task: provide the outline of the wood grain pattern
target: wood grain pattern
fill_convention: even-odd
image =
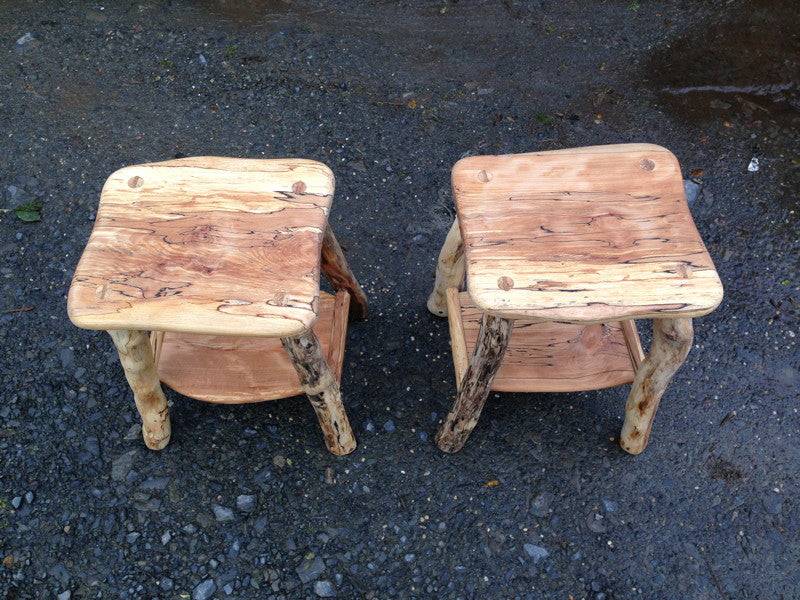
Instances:
[[[480,156],[464,158],[453,167],[452,182],[467,264],[468,291],[476,304],[485,311],[510,318],[599,323],[625,319],[704,315],[714,309],[722,300],[722,287],[711,259],[697,231],[687,205],[678,161],[667,149],[649,144],[625,144],[503,156]]]
[[[639,454],[645,449],[649,441],[654,418],[661,399],[670,381],[685,360],[691,348],[693,337],[693,328],[691,319],[657,319],[653,321],[653,342],[649,353],[636,374],[625,408],[625,419],[620,437],[620,445],[626,451],[632,454]]]
[[[195,334],[171,332],[164,334],[160,347],[160,358],[157,366],[161,381],[183,395],[200,400],[218,403],[245,403],[291,397],[305,393],[296,371],[279,338],[260,338]],[[321,292],[319,306],[319,317],[312,328],[319,338],[324,354],[338,382],[341,376],[347,328],[349,295],[346,291],[340,291],[334,296]]]
[[[478,340],[452,407],[436,436],[436,443],[441,450],[448,453],[458,452],[463,446],[476,425],[491,388],[493,380],[502,362],[511,336],[513,322],[490,314],[482,314]]]
[[[427,301],[427,309],[436,316],[448,316],[448,304],[446,296],[448,288],[460,288],[463,282],[465,273],[464,248],[459,227],[458,219],[455,219],[448,233],[441,249],[437,264],[434,287]]]
[[[148,334],[144,331],[126,330],[110,330],[109,333],[117,350],[126,378],[133,393],[136,406],[142,420],[142,432],[144,441],[147,447],[154,450],[163,449],[169,442],[171,435],[171,425],[167,401],[159,382],[152,350]]]
[[[111,175],[104,186],[93,232],[77,267],[68,298],[68,315],[77,326],[92,329],[134,329],[244,336],[292,336],[305,331],[317,318],[321,243],[334,190],[333,174],[324,164],[302,159],[262,160],[198,157],[126,167]]]
[[[574,324],[559,322],[537,322],[518,320],[514,322],[510,344],[491,386],[492,391],[507,392],[568,392],[600,389],[630,383],[635,379],[635,365],[620,322],[601,324]],[[474,304],[467,292],[458,293],[453,287],[448,292],[452,309],[449,316],[451,323],[458,318],[462,329],[461,338],[451,335],[456,379],[463,377],[463,359],[456,356],[471,356],[476,346],[483,312]],[[634,328],[630,335],[634,354],[642,355],[641,344]],[[463,344],[462,349],[456,349],[457,344]]]

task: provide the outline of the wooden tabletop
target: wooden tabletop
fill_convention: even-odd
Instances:
[[[714,265],[699,235],[686,202],[680,167],[674,155],[663,147],[647,144],[623,144],[501,156],[478,156],[461,159],[452,170],[452,183],[466,257],[468,290],[475,304],[484,311],[505,317],[574,322],[604,322],[626,318],[693,317],[709,313],[721,302],[723,290]]]
[[[68,296],[68,316],[77,326],[92,329],[134,329],[246,336],[294,336],[311,327],[318,314],[321,241],[334,191],[334,176],[325,164],[303,159],[267,160],[197,157],[126,167],[111,175],[104,186],[93,231],[77,267]]]

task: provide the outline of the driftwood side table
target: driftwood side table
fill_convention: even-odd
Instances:
[[[490,391],[561,392],[590,390],[631,383],[620,440],[622,448],[633,455],[642,452],[647,445],[658,404],[670,380],[686,358],[693,340],[692,318],[708,314],[720,304],[723,292],[717,272],[696,228],[686,202],[679,163],[667,149],[650,144],[624,144],[504,156],[466,157],[453,167],[452,180],[457,216],[440,253],[434,289],[428,301],[429,310],[439,316],[448,315],[458,392],[453,406],[437,436],[437,445],[446,453],[460,450],[473,430]],[[634,319],[653,319],[653,341],[649,354],[644,357]],[[467,292],[458,292],[466,271]]]
[[[143,439],[151,450],[166,447],[171,433],[169,411],[160,380],[186,396],[211,402],[246,403],[307,394],[318,417],[328,449],[339,456],[353,451],[356,444],[340,395],[339,382],[343,362],[348,314],[361,319],[367,315],[366,297],[351,272],[327,220],[334,191],[334,176],[325,164],[303,159],[265,160],[199,157],[126,167],[111,175],[103,188],[94,229],[76,269],[68,297],[68,316],[78,327],[108,331],[116,347],[142,420]],[[320,291],[320,268],[336,291],[335,296]]]

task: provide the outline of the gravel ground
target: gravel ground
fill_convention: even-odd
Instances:
[[[234,0],[99,2],[0,0],[0,227],[2,291],[0,307],[0,590],[9,598],[552,598],[567,599],[800,598],[800,456],[798,402],[798,235],[800,18],[794,1],[632,2],[389,2]],[[691,207],[727,290],[720,310],[695,322],[695,346],[662,403],[648,451],[634,459],[617,447],[626,389],[551,395],[493,395],[465,450],[451,457],[438,451],[431,440],[455,393],[446,323],[424,310],[436,257],[452,214],[448,169],[460,156],[646,140],[670,147],[702,189]],[[303,398],[246,406],[211,406],[171,393],[174,438],[164,452],[149,452],[140,441],[134,404],[107,335],[73,328],[65,316],[65,296],[74,267],[89,234],[100,189],[107,175],[123,165],[206,154],[255,157],[301,156],[325,161],[338,176],[332,221],[371,300],[371,319],[352,325],[342,387],[360,447],[351,456],[336,458],[326,452],[312,410]]]

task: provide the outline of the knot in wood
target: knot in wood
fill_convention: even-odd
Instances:
[[[514,283],[513,279],[507,276],[501,276],[497,282],[498,287],[504,291],[508,291],[514,287]]]
[[[480,181],[485,183],[491,181],[492,177],[491,173],[490,173],[485,170],[480,170],[477,176]]]
[[[302,181],[297,181],[292,185],[292,189],[293,193],[297,194],[301,194],[305,192],[306,190],[306,184]]]
[[[653,171],[655,168],[655,162],[650,159],[645,158],[640,161],[640,168],[646,171]]]
[[[134,176],[129,179],[127,183],[130,188],[138,188],[142,186],[143,184],[143,178],[140,176]]]

